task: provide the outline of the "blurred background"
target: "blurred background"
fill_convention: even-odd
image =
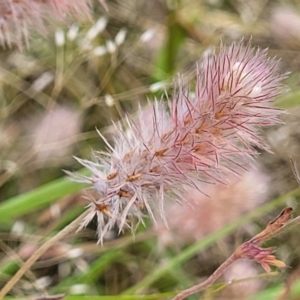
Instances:
[[[88,228],[68,237],[48,250],[10,293],[17,298],[36,295],[66,293],[69,299],[76,299],[72,295],[105,295],[116,295],[115,299],[125,299],[125,295],[141,294],[143,299],[169,299],[173,293],[202,281],[216,269],[232,252],[236,246],[257,233],[286,206],[292,206],[298,215],[300,191],[291,168],[290,157],[300,164],[300,6],[299,0],[151,0],[108,0],[104,3],[91,1],[91,12],[86,5],[79,13],[72,7],[65,12],[68,17],[51,18],[51,12],[40,17],[36,10],[32,15],[23,8],[18,11],[18,1],[10,1],[21,18],[17,22],[0,2],[1,43],[0,60],[0,286],[17,270],[21,261],[29,258],[44,238],[50,236],[61,229],[83,211],[88,202],[82,186],[64,182],[64,170],[75,171],[81,168],[73,156],[90,159],[92,149],[103,150],[104,144],[95,131],[96,127],[112,142],[112,123],[137,110],[138,106],[172,93],[172,82],[180,72],[193,78],[195,66],[207,52],[219,47],[221,41],[228,46],[235,41],[251,39],[251,45],[269,49],[269,56],[281,58],[280,67],[282,72],[291,72],[285,83],[286,93],[276,100],[276,107],[288,110],[282,119],[286,124],[265,130],[262,134],[268,141],[274,153],[261,153],[253,167],[238,180],[234,178],[229,186],[203,187],[211,199],[190,189],[187,199],[195,208],[168,205],[170,230],[161,225],[140,227],[134,239],[128,231],[118,237],[117,231],[108,233],[103,246],[97,245],[96,222],[92,222]],[[267,246],[276,246],[276,256],[291,267],[266,274],[259,265],[245,261],[235,264],[215,285],[201,293],[202,299],[300,299],[300,256],[299,229],[295,228],[269,242]],[[40,1],[28,1],[32,6]],[[188,299],[200,299],[198,294]],[[31,189],[39,192],[30,194]],[[79,6],[80,1],[73,2]]]

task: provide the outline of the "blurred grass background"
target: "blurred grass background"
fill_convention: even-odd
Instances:
[[[262,153],[258,158],[259,169],[268,177],[267,189],[268,199],[245,214],[240,213],[215,232],[211,223],[230,210],[238,210],[235,204],[225,202],[222,211],[211,210],[203,217],[195,219],[199,227],[204,226],[208,233],[199,240],[165,243],[149,222],[147,228],[141,227],[134,238],[127,232],[119,236],[111,232],[103,246],[97,245],[96,223],[92,223],[87,229],[68,237],[50,249],[12,290],[11,295],[18,299],[33,295],[66,293],[69,300],[96,299],[170,299],[176,292],[204,280],[222,262],[228,257],[237,245],[259,231],[286,205],[293,206],[299,215],[298,203],[300,194],[289,163],[290,156],[300,163],[300,3],[296,0],[223,0],[155,0],[151,1],[139,0],[107,1],[108,13],[95,0],[93,21],[65,25],[57,24],[56,31],[43,37],[32,30],[29,36],[30,48],[22,52],[14,47],[1,49],[0,74],[0,282],[2,286],[18,268],[20,263],[28,258],[43,240],[61,229],[83,211],[86,204],[84,186],[70,182],[65,179],[63,170],[77,171],[80,167],[72,157],[90,158],[91,149],[100,150],[105,147],[95,131],[96,127],[112,142],[112,122],[121,119],[127,113],[134,113],[139,105],[168,94],[172,95],[172,82],[179,72],[190,78],[193,73],[195,63],[213,47],[218,47],[221,39],[227,45],[244,37],[245,41],[251,39],[254,46],[269,48],[269,55],[281,58],[281,71],[292,73],[285,82],[287,92],[277,100],[276,105],[289,111],[283,118],[285,124],[266,130],[262,133],[269,142],[275,154]],[[268,243],[277,247],[277,256],[291,267],[265,274],[259,265],[243,266],[255,270],[254,275],[242,280],[238,274],[233,282],[224,278],[201,294],[201,299],[300,299],[300,246],[298,229],[296,228]],[[90,30],[100,23],[107,26],[93,38]],[[247,287],[238,285],[239,280],[245,282]],[[199,294],[188,298],[199,299]],[[188,220],[182,217],[182,224]],[[243,269],[239,274],[248,273]]]

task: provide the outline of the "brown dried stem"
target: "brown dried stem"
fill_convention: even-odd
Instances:
[[[48,249],[60,240],[75,230],[78,226],[81,223],[88,213],[88,211],[87,211],[83,213],[76,219],[50,239],[44,243],[41,247],[37,249],[34,253],[23,265],[15,274],[6,284],[1,290],[0,293],[0,299],[3,299],[7,294],[30,268]]]
[[[210,277],[203,282],[183,291],[172,299],[175,300],[180,300],[184,299],[189,296],[206,288],[215,282],[224,272],[230,265],[238,259],[234,252],[229,258],[218,267]]]
[[[219,266],[211,276],[203,282],[194,286],[183,291],[173,298],[173,300],[181,300],[212,285],[224,272],[232,263],[241,258],[246,258],[260,263],[264,269],[268,272],[271,270],[269,265],[273,265],[279,267],[284,267],[286,266],[284,262],[277,260],[273,254],[273,249],[269,248],[260,248],[259,245],[279,234],[300,223],[300,216],[292,219],[293,208],[287,207],[273,220],[267,224],[266,228],[261,232],[248,241],[237,247],[233,254],[224,262]]]

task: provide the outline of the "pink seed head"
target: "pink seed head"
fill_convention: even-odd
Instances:
[[[266,144],[257,131],[261,128],[278,123],[278,115],[282,112],[272,107],[271,103],[282,90],[280,81],[285,77],[277,73],[278,61],[267,58],[266,51],[256,50],[241,42],[228,48],[222,45],[218,54],[214,53],[208,57],[198,66],[197,79],[195,91],[189,91],[179,83],[173,98],[169,102],[169,109],[162,101],[157,101],[145,108],[139,108],[138,117],[134,119],[128,116],[123,125],[115,125],[117,133],[114,145],[110,145],[103,136],[99,134],[106,143],[108,148],[106,152],[95,153],[92,161],[78,159],[78,161],[91,171],[92,176],[76,179],[92,184],[99,194],[99,198],[91,200],[90,213],[83,225],[85,225],[97,214],[99,223],[99,241],[103,242],[103,234],[117,225],[121,231],[126,226],[134,231],[136,218],[141,223],[145,212],[155,221],[153,210],[158,210],[161,217],[165,221],[164,203],[167,199],[180,200],[185,198],[183,186],[187,185],[199,189],[198,185],[200,181],[209,183],[224,182],[229,173],[238,174],[257,152],[254,147],[269,150]],[[104,212],[98,206],[105,207]]]

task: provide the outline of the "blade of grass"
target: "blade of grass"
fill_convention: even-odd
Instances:
[[[278,284],[267,289],[247,298],[247,300],[259,300],[278,299],[288,299],[293,300],[300,299],[300,283],[298,279],[292,286],[289,295],[287,295],[283,294],[285,290],[286,286],[282,284]]]
[[[37,188],[28,192],[16,196],[6,200],[0,203],[0,214],[1,218],[0,223],[23,215],[44,207],[54,202],[60,198],[82,190],[86,186],[74,182],[70,182],[67,178],[68,177],[65,177],[52,181]]]
[[[292,108],[299,105],[300,103],[300,92],[298,89],[294,91],[286,94],[285,94],[277,99],[275,103],[276,103],[276,106],[282,108],[287,109]]]
[[[168,79],[169,77],[173,75],[176,68],[178,56],[179,51],[185,40],[186,36],[184,29],[180,25],[177,21],[177,11],[172,11],[168,17],[167,26],[167,39],[166,43],[163,47],[158,54],[156,61],[156,65],[153,76],[156,81],[160,81]]]
[[[91,284],[95,283],[108,266],[114,262],[119,261],[119,258],[123,256],[123,251],[119,250],[112,249],[112,250],[104,254],[98,259],[90,265],[88,270],[83,274],[78,275],[80,276],[75,276],[69,277],[64,280],[54,287],[51,292],[55,294],[59,293],[63,293],[70,288],[73,284]]]
[[[168,299],[176,294],[173,292],[168,292],[166,293],[160,293],[148,295],[122,295],[102,296],[94,296],[74,295],[69,295],[62,299],[64,300],[149,300]],[[16,298],[10,297],[5,297],[4,300],[16,300]],[[30,300],[27,298],[21,298],[21,297],[17,299],[20,300]]]

